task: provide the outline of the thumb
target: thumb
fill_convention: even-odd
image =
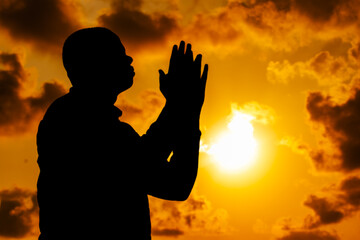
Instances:
[[[163,70],[159,69],[159,79],[160,83],[164,81],[165,77],[165,74]]]

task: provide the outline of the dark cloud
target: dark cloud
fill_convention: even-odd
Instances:
[[[290,11],[291,7],[291,0],[258,0],[254,1],[249,1],[244,3],[240,3],[244,6],[248,8],[252,8],[258,5],[266,3],[271,2],[275,5],[277,10],[280,11]]]
[[[284,218],[279,220],[274,227],[275,233],[282,237],[278,238],[278,240],[296,240],[309,239],[313,240],[334,239],[340,239],[335,233],[331,234],[325,231],[320,230],[321,227],[332,224],[338,224],[348,218],[354,216],[360,209],[360,177],[355,175],[345,177],[339,184],[334,184],[323,189],[321,196],[309,195],[304,204],[306,206],[313,210],[314,214],[308,215],[304,218],[303,223],[297,224],[299,223],[294,224],[292,218]]]
[[[341,183],[340,189],[343,193],[343,195],[342,196],[345,201],[356,209],[358,209],[359,206],[360,208],[360,178],[355,176],[353,176],[346,179]]]
[[[23,40],[33,42],[36,46],[42,50],[49,50],[49,47],[61,47],[66,37],[72,32],[80,26],[79,21],[76,15],[76,10],[75,6],[68,3],[66,4],[61,0],[38,0],[34,1],[20,0],[11,0],[9,1],[0,1],[0,27],[6,29],[12,37]]]
[[[221,45],[222,52],[228,47],[230,52],[237,48],[241,50],[248,49],[249,44],[272,49],[278,51],[288,51],[309,45],[315,41],[327,41],[333,39],[342,39],[347,42],[349,41],[349,36],[358,35],[354,29],[358,29],[360,2],[355,0],[321,0],[317,1],[309,0],[258,0],[252,1],[230,0],[227,5],[211,13],[202,13],[195,16],[193,23],[186,30],[186,37],[204,43],[210,42],[211,46]]]
[[[327,21],[335,14],[335,10],[339,7],[340,7],[341,0],[319,0],[315,1],[311,0],[295,0],[294,3],[294,7],[301,13],[316,21]]]
[[[142,0],[131,1],[129,0],[123,0],[119,1],[112,1],[112,13],[100,15],[98,19],[100,24],[111,29],[117,33],[126,46],[128,45],[139,48],[144,44],[153,43],[162,43],[166,38],[170,34],[175,30],[178,29],[177,19],[170,14],[158,13],[146,13],[141,10]]]
[[[351,24],[355,24],[359,21],[359,16],[358,12],[360,6],[357,0],[319,0],[315,1],[311,0],[293,0],[293,9],[303,15],[309,18],[312,22],[317,23],[326,29],[328,23],[332,22],[336,24],[333,26],[345,26]]]
[[[354,0],[319,0],[315,1],[311,0],[258,0],[252,3],[248,4],[241,3],[243,5],[252,8],[269,2],[273,3],[278,11],[285,12],[295,11],[308,18],[315,22],[323,23],[327,21],[331,20],[332,17],[336,17],[339,22],[344,22],[344,20],[355,22],[358,18],[357,10],[353,7],[358,6]]]
[[[314,216],[310,215],[305,218],[304,223],[304,229],[312,229],[317,228],[323,225],[339,223],[345,218],[352,216],[356,212],[360,210],[360,178],[356,176],[351,176],[344,179],[337,187],[325,190],[326,197],[319,197],[314,195],[310,195],[304,203],[305,205],[313,210],[315,214]]]
[[[0,191],[0,236],[6,237],[19,238],[34,233],[34,227],[37,226],[37,221],[33,219],[38,218],[38,208],[36,194],[35,192],[24,190],[19,188],[15,188],[10,190],[4,190]]]
[[[300,231],[302,230],[294,231],[296,230],[289,232],[289,234],[283,237],[277,239],[280,240],[339,240],[339,238],[337,235],[328,233],[329,232],[323,231]]]
[[[309,228],[313,228],[317,227],[321,225],[336,223],[340,222],[344,217],[344,213],[343,212],[339,210],[339,206],[328,201],[328,199],[324,198],[320,198],[314,195],[310,195],[304,204],[315,212],[316,216],[315,218],[313,217],[308,217],[306,220],[306,226]]]
[[[239,14],[236,18],[231,12],[237,10],[229,8],[220,12],[220,13],[216,15],[212,15],[200,14],[196,15],[192,23],[188,28],[185,34],[185,39],[194,39],[194,41],[199,40],[199,39],[203,42],[209,42],[213,45],[227,45],[236,44],[236,41],[240,39],[244,36],[244,31],[241,26],[236,26],[243,21],[243,14]]]
[[[340,239],[336,232],[334,231],[330,233],[330,232],[323,230],[316,229],[310,228],[306,225],[304,226],[300,226],[296,223],[294,222],[292,218],[283,218],[278,220],[273,229],[273,233],[278,236],[280,236],[275,239],[280,240],[338,240]]]
[[[152,235],[157,236],[164,236],[177,237],[184,234],[184,232],[178,229],[167,229],[169,228],[161,229],[153,228],[152,231]]]
[[[22,97],[21,94],[25,82],[27,81],[28,73],[23,67],[19,59],[18,55],[14,54],[0,53],[0,113],[1,111],[0,120],[0,135],[5,135],[26,132],[33,122],[48,106],[55,99],[65,93],[64,87],[60,84],[56,82],[43,84],[42,91],[38,96]]]
[[[232,231],[227,224],[227,214],[225,210],[217,209],[212,209],[210,202],[205,197],[196,195],[197,194],[192,193],[187,201],[181,202],[165,201],[153,198],[150,198],[150,208],[152,227],[152,235],[177,237],[186,233],[193,232],[202,232],[205,234],[217,234]]]
[[[330,156],[326,155],[327,150],[325,146],[320,145],[320,149],[311,153],[312,158],[315,164],[318,169],[327,169],[347,171],[351,171],[360,168],[360,129],[359,125],[360,119],[360,90],[355,88],[353,96],[348,99],[344,104],[335,104],[332,100],[330,96],[326,96],[319,92],[314,92],[309,94],[307,100],[307,111],[309,112],[311,121],[319,126],[323,127],[323,137],[330,142],[336,148],[334,153]]]
[[[349,39],[345,37],[353,34],[353,27],[357,28],[359,16],[360,5],[353,0],[322,0],[318,1],[306,0],[268,0],[246,1],[230,0],[227,5],[210,13],[201,13],[196,15],[191,24],[185,26],[183,34],[185,38],[195,42],[199,41],[203,44],[208,44],[217,51],[221,49],[222,52],[232,52],[235,50],[246,50],[249,46],[254,45],[279,51],[289,51],[311,44],[313,41],[335,39]]]

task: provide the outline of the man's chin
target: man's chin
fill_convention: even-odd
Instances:
[[[132,77],[128,79],[127,79],[126,83],[125,81],[123,85],[119,86],[118,91],[120,93],[130,88],[131,86],[132,88],[133,82],[133,77]]]
[[[131,88],[134,82],[133,77],[134,79],[134,75],[129,77],[127,82],[128,84],[128,85],[126,89],[130,88],[130,86]]]

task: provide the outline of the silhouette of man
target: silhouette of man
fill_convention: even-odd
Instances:
[[[38,180],[38,201],[40,209],[40,240],[71,239],[151,239],[150,215],[147,195],[169,200],[186,200],[191,191],[197,174],[200,132],[199,127],[199,117],[203,102],[208,68],[206,64],[201,75],[201,54],[194,61],[190,43],[185,49],[185,43],[181,42],[179,46],[174,45],[167,74],[160,70],[160,90],[166,99],[166,103],[159,117],[151,126],[145,135],[140,137],[131,126],[119,120],[122,112],[114,106],[118,94],[130,88],[133,84],[134,70],[131,64],[133,59],[125,54],[125,49],[117,35],[105,28],[89,28],[79,30],[68,37],[63,46],[63,63],[72,84],[70,91],[52,103],[39,125],[37,140],[40,173]],[[166,159],[173,153],[169,163]]]

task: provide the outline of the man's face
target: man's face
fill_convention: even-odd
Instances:
[[[106,50],[106,55],[104,61],[99,61],[102,69],[102,73],[107,87],[110,88],[117,93],[124,91],[131,87],[133,83],[133,78],[135,74],[134,69],[131,65],[133,60],[130,56],[126,55],[125,49],[120,40],[121,39],[116,39],[118,40],[106,47],[105,52]]]

